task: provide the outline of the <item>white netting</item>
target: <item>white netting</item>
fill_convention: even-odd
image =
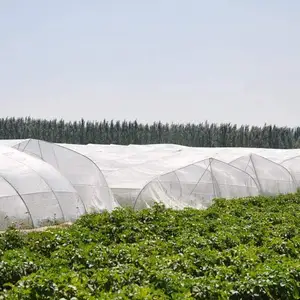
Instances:
[[[212,158],[210,158],[173,171],[162,175],[151,181],[140,193],[135,203],[135,208],[141,208],[150,206],[155,202],[161,202],[168,206],[173,207],[181,208],[186,206],[198,208],[206,208],[211,205],[212,199],[218,197],[229,198],[258,195],[258,188],[253,178],[248,174],[228,164]]]
[[[14,223],[23,227],[32,226],[37,227],[52,223],[60,223],[74,220],[87,211],[78,193],[73,187],[55,168],[39,159],[33,157],[12,148],[0,147],[0,176],[1,180],[0,219],[0,229],[5,229],[9,224]]]
[[[294,191],[295,187],[291,178],[284,168],[279,167],[278,178],[276,176],[271,177],[265,173],[271,172],[272,173],[274,169],[278,170],[278,163],[285,159],[295,156],[300,151],[297,149],[289,150],[273,149],[247,148],[194,148],[177,145],[131,145],[127,146],[109,145],[89,145],[84,146],[70,145],[68,147],[85,154],[93,160],[103,172],[114,194],[114,196],[122,206],[127,206],[135,202],[137,194],[144,189],[148,189],[149,193],[155,195],[154,189],[164,189],[165,181],[172,183],[174,194],[177,180],[174,176],[170,179],[157,183],[157,178],[174,170],[179,169],[186,168],[188,176],[192,176],[197,162],[213,158],[226,163],[236,160],[233,165],[245,172],[245,163],[248,163],[247,158],[251,154],[255,159],[259,157],[266,158],[259,160],[257,168],[257,175],[248,165],[246,173],[253,177],[258,186],[262,185],[263,189],[259,188],[263,194],[273,194],[279,191],[283,193]],[[216,195],[212,188],[212,183],[207,183],[205,189],[205,177],[210,182],[209,173],[206,173],[202,180],[202,193],[206,189],[207,196],[209,204]],[[235,197],[240,197],[253,195],[249,191],[236,187]],[[261,182],[256,179],[258,173]],[[186,186],[194,186],[192,182]],[[224,185],[220,185],[220,189],[224,189]],[[173,202],[176,197],[178,203],[176,196],[172,195]],[[157,201],[157,197],[153,197],[154,201]],[[243,162],[243,157],[245,157],[246,162]],[[215,161],[213,166],[217,168]],[[231,194],[224,197],[232,197]],[[142,192],[139,197],[143,197]],[[221,192],[226,195],[225,191]],[[187,167],[191,165],[195,167]],[[235,188],[231,187],[231,191]]]
[[[205,208],[211,205],[213,198],[218,197],[231,198],[249,196],[260,194],[270,195],[294,192],[300,185],[300,149],[292,149],[226,148],[195,148],[177,145],[164,144],[154,145],[88,145],[54,144],[36,140],[0,141],[0,142],[43,160],[57,169],[70,184],[75,188],[88,211],[106,209],[110,210],[117,206],[117,201],[122,206],[148,207],[157,202],[162,202],[169,207],[178,208],[189,207]],[[11,192],[6,195],[9,199],[18,199],[19,195]],[[61,192],[62,203],[67,203],[68,197]],[[23,205],[20,209],[26,210]]]
[[[20,142],[15,141],[15,145],[13,147],[28,154],[35,156],[54,166],[63,176],[67,178],[78,192],[85,205],[87,212],[98,212],[105,209],[110,211],[120,205],[115,201],[110,189],[107,184],[106,180],[98,167],[92,160],[77,152],[62,146],[44,141],[32,139],[28,139]]]
[[[300,188],[300,155],[293,157],[285,160],[280,164],[287,169],[292,175],[296,184],[297,188]]]
[[[269,195],[274,195],[282,193],[291,193],[296,191],[296,185],[291,174],[287,169],[280,165],[264,157],[260,156],[256,154],[251,154],[239,158],[230,163],[232,165],[243,170],[252,176],[256,181],[258,185],[260,190],[260,194]]]

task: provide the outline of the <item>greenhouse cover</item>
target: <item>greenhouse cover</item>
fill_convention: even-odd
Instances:
[[[300,149],[283,150],[279,149],[239,148],[197,148],[168,144],[146,145],[130,145],[126,146],[118,145],[71,145],[65,144],[64,146],[84,154],[95,162],[103,173],[117,201],[123,206],[129,205],[138,208],[147,207],[155,202],[162,202],[171,207],[180,207],[190,206],[204,208],[211,204],[211,200],[216,197],[233,198],[261,194],[271,195],[273,194],[294,192],[299,186],[300,164],[295,162],[300,161]]]
[[[212,199],[217,197],[232,198],[259,195],[271,195],[294,192],[300,187],[300,149],[222,148],[195,148],[170,144],[142,145],[102,145],[90,144],[86,145],[58,144],[32,139],[24,140],[1,140],[2,168],[0,165],[0,172],[1,180],[11,180],[10,188],[4,189],[0,198],[0,224],[7,224],[8,214],[17,220],[26,210],[25,194],[36,194],[35,190],[20,192],[12,187],[18,182],[26,182],[28,188],[36,185],[35,179],[22,173],[14,172],[8,177],[7,173],[12,159],[15,166],[24,167],[23,159],[27,168],[38,174],[47,167],[53,173],[48,180],[43,172],[40,176],[47,182],[59,186],[58,181],[63,183],[64,193],[68,193],[68,205],[71,209],[65,213],[63,209],[56,210],[51,206],[43,205],[44,198],[40,196],[35,198],[34,202],[37,207],[45,207],[44,216],[27,218],[29,226],[37,227],[50,217],[63,221],[73,220],[83,213],[98,212],[105,210],[111,210],[120,206],[128,206],[140,209],[151,206],[158,201],[169,207],[180,209],[185,207],[206,208],[212,204]],[[23,200],[22,210],[13,216],[14,207],[16,199]],[[51,186],[50,189],[56,198],[58,192],[56,186]],[[9,199],[11,211],[6,206]],[[52,180],[53,175],[58,179]],[[40,195],[44,193],[41,188]],[[22,159],[17,154],[22,155]]]

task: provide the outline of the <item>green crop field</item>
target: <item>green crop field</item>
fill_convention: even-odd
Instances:
[[[231,200],[216,200],[212,207],[203,211],[188,209],[180,211],[168,209],[158,205],[151,209],[135,212],[128,209],[119,209],[111,213],[84,216],[69,228],[58,228],[41,232],[21,233],[12,228],[0,236],[0,299],[166,299],[299,299],[300,289],[300,193],[273,197],[259,197]]]

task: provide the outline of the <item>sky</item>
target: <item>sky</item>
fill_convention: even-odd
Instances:
[[[261,125],[265,123],[291,127],[300,126],[300,0],[209,0],[46,0],[0,0],[0,117],[13,117],[55,118],[69,120],[137,120],[144,123],[159,121],[171,123],[204,122]]]

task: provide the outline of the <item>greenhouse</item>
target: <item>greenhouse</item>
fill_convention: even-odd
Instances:
[[[300,155],[296,155],[298,156],[291,157],[281,162],[281,165],[287,169],[291,174],[292,175],[298,189],[299,187],[300,189]]]
[[[91,158],[103,172],[116,200],[123,206],[148,207],[150,203],[160,201],[171,207],[191,206],[196,207],[206,207],[211,204],[211,199],[217,197],[233,198],[254,195],[258,193],[265,195],[294,192],[300,186],[296,179],[296,173],[292,171],[291,167],[286,167],[280,163],[300,153],[298,149],[289,150],[249,148],[194,148],[177,145],[130,145],[126,146],[110,145],[89,145],[84,146],[72,145],[65,145]],[[177,179],[179,174],[184,174],[185,178],[181,175],[181,180]],[[189,191],[194,186],[194,192]],[[199,182],[194,178],[201,178]]]
[[[28,226],[36,227],[54,218],[60,222],[76,219],[81,213],[106,210],[110,211],[119,206],[129,206],[138,209],[150,207],[157,202],[163,203],[168,207],[179,209],[186,207],[204,209],[210,206],[214,198],[222,197],[227,199],[259,195],[272,195],[295,192],[300,186],[300,149],[222,148],[195,148],[170,144],[148,145],[86,145],[56,144],[34,139],[25,140],[0,140],[1,148],[1,173],[2,195],[0,207],[2,229],[18,219]]]
[[[257,154],[251,154],[246,156],[243,156],[231,162],[230,165],[234,166],[246,172],[252,176],[255,180],[259,188],[260,194],[267,195],[281,194],[296,192],[297,188],[297,185],[293,178],[292,174],[285,167]]]
[[[55,168],[41,160],[21,152],[12,148],[0,146],[0,183],[1,187],[0,204],[0,230],[4,230],[10,225],[14,224],[21,228],[31,228],[72,221],[87,212],[85,206],[79,195],[67,179],[62,176]]]
[[[139,193],[135,201],[134,208],[138,209],[150,207],[156,202],[162,202],[168,207],[177,208],[190,207],[202,209],[206,208],[210,206],[213,198],[233,198],[259,195],[259,187],[253,177],[249,174],[233,166],[213,158],[204,160],[162,175],[154,179],[145,186]]]
[[[143,146],[139,145],[131,145],[127,146],[119,145],[99,145],[91,144],[85,145],[63,144],[59,144],[66,148],[71,149],[75,151],[84,155],[89,158],[100,168],[104,175],[116,171],[120,169],[127,168],[142,164],[148,161],[155,161],[169,156],[181,150],[182,146],[176,146],[175,148],[170,146],[165,149],[161,147],[156,147],[160,145],[147,145]]]
[[[26,140],[2,140],[1,143],[14,148],[43,160],[54,167],[65,177],[66,177],[77,191],[83,201],[88,212],[98,212],[105,209],[109,211],[120,205],[115,201],[110,189],[107,184],[106,180],[99,168],[92,160],[80,153],[56,144],[34,139],[28,139]]]

